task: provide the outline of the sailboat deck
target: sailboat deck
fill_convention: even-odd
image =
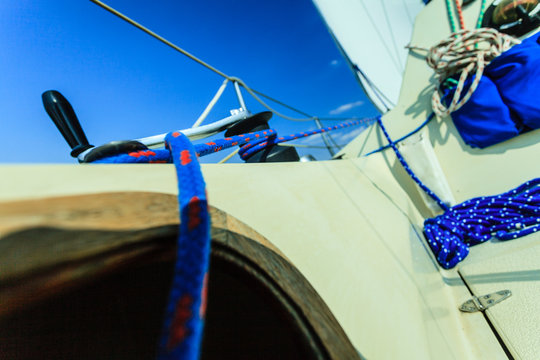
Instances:
[[[265,237],[299,269],[326,303],[356,348],[367,358],[384,355],[393,359],[409,352],[419,359],[442,358],[478,358],[478,354],[490,353],[496,358],[504,353],[481,313],[462,315],[457,309],[470,295],[456,271],[441,272],[426,246],[421,233],[422,217],[384,164],[382,154],[370,159],[343,160],[306,163],[203,165],[203,171],[208,187],[210,204],[242,221]],[[120,191],[148,191],[176,194],[174,171],[171,165],[128,165],[118,166],[96,165],[85,166],[55,165],[51,166],[5,166],[11,177],[2,179],[0,200],[43,198],[62,195],[106,193]],[[470,337],[484,340],[470,343]]]

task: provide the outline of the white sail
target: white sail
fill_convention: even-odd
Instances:
[[[409,42],[412,34],[414,20],[416,16],[424,6],[422,0],[313,0],[340,48],[353,68],[358,68],[357,77],[367,94],[380,111],[384,112],[395,105],[398,100],[407,54],[405,47]]]

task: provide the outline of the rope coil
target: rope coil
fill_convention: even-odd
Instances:
[[[478,85],[486,67],[490,61],[515,45],[522,42],[518,39],[491,28],[481,28],[472,30],[462,30],[453,33],[448,37],[429,49],[413,46],[407,46],[411,49],[427,51],[426,61],[429,66],[434,69],[438,79],[438,83],[432,97],[432,108],[436,115],[440,117],[446,116],[462,107],[471,97]],[[449,105],[445,106],[442,102],[441,86],[450,76],[460,74],[454,95]],[[466,94],[462,96],[465,83],[469,76],[475,76]]]
[[[380,116],[377,122],[399,161],[412,179],[425,193],[435,200],[444,212],[442,215],[426,219],[424,223],[424,234],[433,253],[438,263],[445,269],[453,268],[469,254],[469,247],[489,240],[494,237],[502,241],[515,239],[540,231],[540,178],[533,179],[503,194],[473,198],[451,207],[446,204],[414,174],[386,130]]]
[[[426,58],[428,65],[434,69],[439,81],[432,97],[432,108],[436,115],[440,117],[446,116],[462,107],[471,97],[478,85],[486,67],[490,61],[521,41],[511,36],[499,32],[491,28],[482,28],[473,30],[462,30],[454,33],[430,49]],[[454,95],[449,105],[445,106],[442,102],[440,89],[443,82],[449,77],[459,73],[460,74]],[[473,74],[474,78],[465,96],[461,96],[466,80]],[[417,47],[410,48],[428,50]]]

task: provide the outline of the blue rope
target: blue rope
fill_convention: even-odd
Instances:
[[[410,168],[405,160],[389,136],[382,122],[381,116],[377,117],[377,121],[382,130],[385,137],[389,143],[389,145],[393,150],[395,152],[396,156],[403,167],[406,171],[411,177],[425,193],[429,195],[433,200],[435,200],[439,207],[445,211],[447,211],[449,208],[435,193],[424,184],[422,182],[414,173]]]
[[[94,163],[157,163],[174,162],[177,174],[179,194],[180,223],[179,236],[177,242],[177,253],[172,283],[159,341],[157,358],[161,360],[186,359],[191,360],[199,357],[204,319],[210,247],[210,219],[204,181],[197,157],[242,144],[243,157],[248,157],[270,145],[323,132],[361,124],[365,120],[358,120],[322,129],[276,139],[276,132],[271,129],[213,141],[193,146],[187,137],[178,131],[167,134],[165,141],[166,149],[150,150],[142,150],[126,154],[119,154],[94,161]]]
[[[346,122],[336,125],[311,131],[303,132],[281,137],[277,137],[276,130],[269,129],[247,134],[238,135],[222,139],[215,140],[205,143],[194,145],[195,150],[198,156],[203,156],[236,146],[241,146],[239,154],[243,160],[247,160],[256,153],[268,147],[281,143],[314,135],[326,132],[359,125],[366,127],[372,124],[377,119],[373,118],[369,118]],[[151,150],[142,150],[130,153],[120,154],[96,160],[92,163],[171,163],[170,151],[163,149],[153,149]]]
[[[261,139],[268,139],[275,136],[275,130],[271,129],[234,136],[222,139],[215,140],[205,143],[194,145],[194,150],[198,157],[203,156],[236,146],[241,146],[253,141],[258,141]],[[129,153],[125,153],[99,159],[92,163],[168,163],[172,162],[170,150],[164,149],[153,149],[151,150],[142,150]],[[181,132],[174,132],[175,135]]]
[[[365,128],[375,122],[376,118],[369,118],[346,122],[337,125],[306,132],[302,132],[291,135],[281,137],[275,136],[257,140],[243,146],[239,153],[242,159],[247,160],[256,153],[270,146],[281,143],[314,135],[330,131],[341,129],[358,125],[364,125]]]
[[[208,211],[208,203],[206,195],[206,187],[194,147],[186,136],[178,132],[167,134],[165,140],[176,168],[179,192],[178,199],[181,219],[173,281],[165,314],[159,348],[158,359],[164,360],[173,359],[195,359],[199,356],[206,303],[207,280],[210,249],[210,219]]]
[[[432,112],[426,119],[426,120],[415,129],[407,134],[394,141],[394,143],[398,143],[411,136],[416,133],[429,123],[434,117],[435,114]],[[391,147],[391,146],[392,145],[388,144],[370,152],[364,155],[364,156],[368,156],[379,152]]]
[[[531,180],[508,192],[499,195],[474,198],[449,208],[426,186],[416,176],[409,167],[392,140],[390,138],[380,118],[377,121],[387,140],[394,151],[398,159],[407,172],[420,187],[437,202],[444,211],[442,215],[430,219],[426,219],[424,223],[424,233],[431,249],[440,265],[446,269],[453,268],[469,254],[469,247],[486,241],[494,237],[500,240],[512,240],[536,232],[540,230],[540,178]]]
[[[540,229],[540,177],[527,182],[506,193],[494,196],[480,197],[468,200],[451,208],[443,214],[432,219],[427,219],[424,224],[424,232],[428,240],[429,245],[436,256],[439,263],[446,269],[453,267],[467,256],[470,246],[484,242],[494,237],[500,240],[512,240],[536,232]]]
[[[186,359],[195,359],[199,357],[206,302],[206,287],[210,248],[210,220],[205,185],[194,147],[186,136],[178,132],[167,134],[165,139],[167,149],[160,152],[163,159],[165,151],[167,160],[173,160],[176,169],[179,193],[178,197],[180,213],[180,225],[174,274],[162,328],[162,334],[159,342],[157,358],[161,360]],[[102,163],[118,163],[128,159],[132,162],[149,162],[152,155],[131,156],[124,154],[99,160]],[[152,162],[161,162],[158,158]],[[154,153],[150,149],[146,153]]]

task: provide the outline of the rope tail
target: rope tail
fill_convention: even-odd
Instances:
[[[434,218],[426,219],[424,223],[424,233],[429,245],[439,264],[446,269],[453,268],[469,254],[469,247],[489,240],[493,237],[504,241],[518,238],[536,232],[540,230],[540,178],[533,179],[505,193],[498,195],[473,198],[450,208],[420,180],[412,171],[387,132],[379,116],[377,121],[396,156],[406,171],[424,192],[434,199],[445,213]]]
[[[162,333],[158,351],[158,359],[162,360],[185,359],[198,359],[200,351],[206,304],[206,299],[209,257],[210,251],[210,221],[204,181],[194,147],[186,136],[178,132],[167,134],[166,143],[176,168],[179,192],[178,198],[180,209],[180,226],[174,274],[162,329]]]

